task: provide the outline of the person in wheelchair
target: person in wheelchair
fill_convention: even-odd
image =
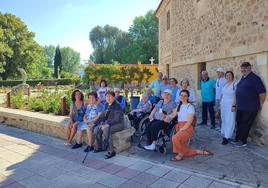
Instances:
[[[158,102],[149,116],[150,122],[147,126],[145,132],[146,132],[148,145],[143,147],[147,150],[155,150],[156,148],[156,142],[158,134],[161,129],[165,129],[169,124],[169,122],[163,120],[166,118],[166,117],[174,112],[176,112],[176,104],[172,99],[172,90],[168,89],[167,88],[164,92],[163,99]]]
[[[172,119],[177,116],[176,133],[172,137],[173,152],[175,153],[175,156],[170,159],[173,161],[179,161],[183,159],[183,157],[187,157],[197,155],[211,155],[213,154],[209,151],[204,149],[201,150],[197,149],[192,149],[188,147],[188,143],[189,139],[193,136],[194,126],[196,122],[195,110],[194,105],[192,105],[189,101],[190,92],[187,90],[181,90],[179,94],[180,98],[180,101],[177,110],[173,111],[173,113],[165,117],[163,121],[168,122]]]
[[[147,93],[145,93],[142,95],[142,99],[139,103],[136,109],[132,110],[128,115],[128,117],[131,122],[133,127],[137,130],[137,127],[140,121],[144,118],[146,114],[150,113],[152,109],[152,103],[148,100],[148,96]]]

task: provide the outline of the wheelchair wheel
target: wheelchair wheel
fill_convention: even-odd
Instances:
[[[149,120],[148,116],[145,116],[140,122],[138,126],[138,132],[139,134],[143,134],[145,131],[146,127],[150,120]]]
[[[159,147],[158,148],[158,152],[162,154],[166,154],[167,151],[165,146],[161,146]]]

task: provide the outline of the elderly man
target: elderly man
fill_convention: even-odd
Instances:
[[[153,89],[154,93],[154,96],[158,98],[160,98],[161,94],[161,85],[163,76],[162,72],[158,72],[158,78],[151,83],[149,87],[149,89]]]
[[[104,112],[101,113],[95,124],[98,125],[94,128],[95,140],[96,140],[95,144],[95,148],[94,153],[99,152],[104,150],[108,150],[108,152],[105,158],[108,159],[115,156],[116,154],[114,150],[112,139],[112,134],[116,132],[120,131],[124,129],[123,120],[123,113],[122,109],[120,105],[115,99],[115,93],[112,91],[108,91],[105,96],[107,104],[106,105]],[[103,140],[102,136],[104,136],[104,142],[103,144]]]
[[[211,121],[211,129],[215,129],[215,114],[213,106],[214,106],[215,98],[215,82],[213,79],[209,78],[208,73],[207,71],[202,71],[201,74],[202,78],[201,83],[201,89],[202,107],[202,122],[198,124],[201,125],[206,125],[207,123],[208,116],[207,114],[208,112],[206,111],[209,111],[209,113]]]
[[[169,80],[167,76],[165,76],[163,77],[163,81],[160,85],[160,89],[161,97],[162,100],[164,97],[164,91],[167,89],[171,89],[171,85],[169,84]]]
[[[164,99],[159,101],[149,116],[150,122],[146,128],[147,138],[148,145],[144,147],[147,150],[155,150],[156,146],[156,142],[158,134],[158,132],[162,129],[166,128],[169,124],[163,120],[165,119],[167,115],[169,115],[176,110],[177,105],[176,104],[172,99],[172,94],[173,94],[171,89],[166,89],[164,92]]]
[[[126,98],[124,96],[120,95],[120,89],[118,88],[114,88],[115,98],[122,108],[123,110],[124,111],[127,105]]]
[[[236,133],[235,142],[231,142],[238,146],[247,146],[247,140],[249,133],[250,129],[252,126],[259,110],[262,109],[266,96],[266,89],[262,81],[259,76],[258,76],[252,72],[251,64],[248,62],[243,62],[240,67],[241,67],[241,72],[243,75],[240,81],[237,85],[236,94],[236,105],[232,106],[237,108],[237,115],[236,119],[237,123],[237,129]]]
[[[221,127],[221,123],[220,110],[220,100],[222,93],[222,88],[224,87],[227,82],[224,75],[224,69],[221,67],[219,67],[216,71],[217,75],[218,79],[217,77],[215,88],[216,88],[215,103],[215,108],[216,116],[219,120],[219,127]]]

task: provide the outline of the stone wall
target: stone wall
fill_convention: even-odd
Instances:
[[[4,122],[2,123],[19,128],[28,130],[30,131],[39,133],[66,140],[66,126],[70,118],[63,116],[57,116],[26,111],[13,109],[5,108],[0,107],[0,122]],[[114,146],[117,152],[121,152],[131,147],[131,136],[134,134],[135,130],[133,127],[130,127],[129,120],[125,116],[124,121],[125,129],[122,131],[114,133],[112,136]],[[86,133],[84,130],[82,141],[87,143]]]
[[[268,89],[268,17],[268,0],[163,0],[156,11],[156,15],[159,19],[159,69],[165,73],[167,63],[171,65],[170,68],[171,77],[175,77],[179,80],[184,77],[188,77],[192,87],[197,88],[200,76],[199,63],[206,63],[206,67],[211,77],[217,76],[215,70],[220,66],[225,68],[225,70],[233,70],[235,74],[236,79],[239,80],[241,76],[240,69],[240,64],[246,60],[253,64],[253,69],[262,79]],[[264,107],[258,117],[256,126],[252,133],[253,138],[260,143],[268,145],[268,116],[265,116],[268,112],[267,98]],[[171,25],[170,30],[166,30],[166,14],[170,10],[171,18]]]

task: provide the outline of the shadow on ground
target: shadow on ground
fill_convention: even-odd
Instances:
[[[268,187],[268,148],[264,146],[259,146],[253,143],[249,143],[247,147],[237,147],[230,144],[224,146],[221,143],[222,139],[218,131],[212,130],[207,126],[197,126],[194,138],[189,145],[194,148],[206,148],[213,152],[214,156],[197,156],[183,159],[183,161],[175,162],[170,161],[170,159],[173,155],[171,151],[171,145],[169,144],[166,154],[161,154],[157,152],[146,151],[138,147],[137,148],[138,138],[134,138],[134,143],[130,151],[123,154],[127,155],[167,165],[174,167],[181,168],[195,172],[212,176],[222,179],[230,180],[238,182],[246,182],[257,187],[259,185],[264,187]]]

